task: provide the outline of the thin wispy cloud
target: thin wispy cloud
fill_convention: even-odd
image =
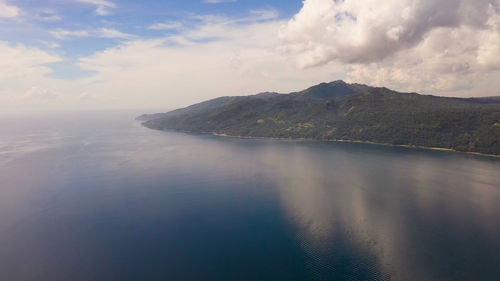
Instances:
[[[57,15],[43,15],[38,18],[38,19],[44,21],[59,21],[63,19],[59,16]]]
[[[159,23],[156,23],[148,27],[148,29],[153,30],[174,30],[178,29],[182,27],[182,23],[178,22],[163,22]]]
[[[62,19],[62,18],[55,10],[49,9],[42,9],[34,18],[34,19],[42,21],[52,22],[61,21]]]
[[[40,41],[40,43],[47,47],[47,48],[56,49],[61,47],[61,45],[57,43],[53,42],[44,41]]]
[[[134,35],[129,34],[121,32],[115,29],[109,28],[102,28],[91,34],[94,34],[98,37],[105,38],[114,38],[131,39],[135,37]]]
[[[82,37],[112,38],[129,39],[134,38],[134,35],[129,34],[121,32],[115,29],[109,28],[102,28],[94,30],[75,30],[57,29],[50,32],[52,36],[58,39],[68,39]]]
[[[90,35],[88,31],[84,30],[72,30],[58,29],[50,32],[52,36],[58,39],[66,39],[72,37],[89,37]]]
[[[258,22],[263,21],[268,21],[276,19],[279,17],[279,12],[274,9],[258,9],[256,10],[250,10],[248,15],[243,17],[235,18],[224,15],[209,14],[205,15],[190,15],[189,19],[199,21],[205,24],[220,24],[224,25],[229,24],[249,24]]]
[[[77,0],[78,2],[90,4],[97,6],[96,10],[96,14],[102,16],[104,16],[110,14],[110,10],[113,8],[116,8],[116,4],[113,2],[105,0]]]
[[[254,10],[250,10],[250,17],[245,18],[242,20],[251,21],[256,21],[271,20],[275,19],[279,17],[279,13],[277,10],[273,9],[258,9]]]

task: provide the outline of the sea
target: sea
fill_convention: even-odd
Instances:
[[[61,281],[164,280],[181,281],[267,280],[271,281],[314,280],[465,280],[500,281],[500,158],[452,152],[384,146],[370,144],[234,138],[149,130],[134,120],[139,111],[96,111],[0,117],[0,281]]]

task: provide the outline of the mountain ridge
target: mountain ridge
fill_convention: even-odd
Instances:
[[[453,98],[422,95],[415,93],[401,93],[382,87],[373,87],[361,84],[351,84],[338,80],[328,83],[318,84],[301,91],[288,94],[264,93],[250,96],[222,97],[159,115],[150,115],[150,119],[143,119],[145,127],[160,130],[172,130],[195,133],[210,133],[229,136],[348,141],[358,141],[410,146],[431,147],[461,151],[500,155],[500,97],[472,98]]]

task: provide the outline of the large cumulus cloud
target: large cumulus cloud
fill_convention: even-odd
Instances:
[[[349,63],[365,63],[378,62],[391,56],[398,52],[412,48],[424,42],[435,30],[446,29],[451,32],[466,28],[472,29],[481,34],[473,51],[477,52],[479,62],[490,67],[496,67],[487,61],[493,52],[498,51],[498,39],[499,23],[498,18],[500,7],[499,0],[387,0],[383,1],[375,0],[306,0],[301,11],[281,29],[280,36],[285,50],[296,55],[301,66],[312,66],[324,64],[334,60]],[[462,40],[471,40],[477,38],[458,38]]]

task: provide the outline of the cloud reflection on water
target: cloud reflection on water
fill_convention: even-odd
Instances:
[[[276,181],[284,211],[297,231],[305,251],[321,266],[331,266],[329,252],[336,249],[336,242],[345,243],[361,256],[374,257],[370,262],[377,280],[389,276],[394,280],[434,280],[457,273],[456,269],[439,265],[439,259],[450,259],[453,265],[454,259],[446,254],[467,254],[467,247],[483,246],[476,243],[467,246],[459,243],[467,242],[470,237],[459,233],[463,227],[475,228],[476,240],[483,235],[495,233],[496,215],[500,214],[499,182],[495,170],[483,161],[458,157],[455,162],[445,158],[414,155],[387,154],[365,157],[361,153],[338,150],[327,150],[307,145],[297,145],[284,148],[270,148],[260,154],[268,170],[268,176]],[[437,228],[442,223],[450,224],[447,231]],[[437,253],[444,252],[445,254],[434,254],[432,247],[443,247]],[[464,249],[445,249],[449,246],[463,246]],[[451,237],[455,241],[445,241]],[[498,249],[500,245],[490,245]],[[493,237],[484,237],[487,241]]]

